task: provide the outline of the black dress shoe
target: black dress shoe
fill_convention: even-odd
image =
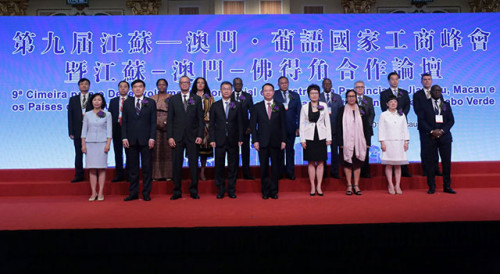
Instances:
[[[445,188],[444,187],[443,192],[452,194],[456,194],[456,190],[455,192],[451,187],[447,187],[449,188]]]
[[[190,195],[192,199],[200,199],[200,196],[197,194],[192,194]]]
[[[443,174],[438,170],[435,171],[435,176],[443,176]]]
[[[236,194],[229,194],[229,198],[233,199],[237,198]]]
[[[217,194],[216,198],[219,199],[223,199],[224,198],[224,194]]]
[[[263,195],[262,198],[264,199],[268,199],[270,197],[267,195]]]
[[[143,195],[144,202],[145,201],[151,201],[151,199],[150,195]]]
[[[365,178],[371,178],[371,175],[369,174],[361,174],[360,177]],[[411,175],[410,176],[411,178]]]
[[[116,177],[112,179],[111,182],[115,182],[124,181],[124,178],[122,177]]]
[[[247,175],[242,177],[245,179],[250,180],[255,180],[255,177],[254,177],[250,175]]]
[[[74,183],[84,181],[84,178],[82,177],[76,177],[72,179],[71,182],[72,183]]]
[[[340,179],[340,176],[337,174],[331,174],[330,176],[331,178]]]
[[[171,200],[176,200],[183,197],[181,196],[183,195],[175,195],[175,194],[171,196],[170,199]]]
[[[124,197],[124,201],[129,201],[136,200],[138,199],[138,195],[131,195],[127,196],[125,199]]]
[[[278,195],[271,195],[270,197],[273,199],[278,199]]]
[[[434,194],[435,192],[435,188],[434,187],[430,187],[427,192],[429,194]]]
[[[287,175],[287,178],[291,180],[295,180],[296,179],[295,175],[291,174],[292,175]]]

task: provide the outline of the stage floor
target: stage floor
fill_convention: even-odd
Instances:
[[[0,230],[93,229],[126,228],[216,227],[315,225],[392,223],[450,222],[455,221],[500,221],[500,187],[478,188],[454,188],[459,193],[455,195],[443,193],[439,187],[437,192],[432,195],[427,194],[425,189],[407,189],[403,186],[404,195],[390,195],[384,190],[365,190],[362,196],[346,196],[343,191],[325,191],[325,196],[310,197],[308,192],[280,192],[278,200],[263,200],[258,192],[240,193],[237,199],[216,199],[215,194],[202,194],[200,200],[193,200],[187,195],[177,201],[170,201],[167,194],[152,195],[152,201],[146,202],[141,199],[129,202],[123,202],[124,195],[106,195],[103,202],[88,202],[88,195],[48,196],[28,196],[0,197]]]

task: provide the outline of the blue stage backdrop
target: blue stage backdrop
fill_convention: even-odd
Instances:
[[[373,97],[376,113],[370,157],[373,163],[379,161],[379,144],[377,134],[377,122],[380,115],[379,92],[388,87],[387,74],[395,70],[401,75],[400,87],[409,90],[411,99],[414,92],[420,88],[420,75],[424,72],[432,73],[434,83],[443,86],[445,99],[450,101],[455,115],[453,161],[481,161],[500,160],[500,145],[496,123],[500,115],[495,102],[500,99],[496,92],[500,71],[499,13],[482,14],[416,14],[326,15],[159,16],[0,17],[1,90],[0,111],[0,169],[38,168],[72,168],[74,160],[74,152],[67,128],[67,105],[69,97],[78,93],[77,80],[83,76],[91,80],[91,93],[102,92],[108,100],[117,95],[117,84],[121,80],[143,79],[147,84],[147,97],[156,94],[155,83],[158,78],[166,78],[169,83],[168,93],[178,93],[178,80],[181,75],[205,77],[218,100],[220,81],[241,77],[244,82],[244,89],[252,93],[256,102],[262,100],[260,89],[265,82],[277,83],[278,76],[285,75],[290,79],[290,89],[298,91],[304,103],[308,101],[305,90],[310,83],[320,84],[324,77],[332,78],[334,92],[345,96],[345,90],[352,88],[355,80],[364,80],[367,86],[366,95]],[[419,142],[416,117],[412,108],[408,119],[411,137],[409,153],[410,161],[419,161]],[[297,138],[296,149],[296,164],[302,164],[302,150]],[[251,165],[258,165],[256,153],[252,150]],[[109,165],[114,166],[114,152],[110,150]]]

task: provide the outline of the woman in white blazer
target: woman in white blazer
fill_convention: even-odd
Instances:
[[[310,102],[302,107],[300,115],[300,124],[299,129],[300,139],[303,149],[303,157],[304,161],[308,161],[308,171],[311,187],[310,196],[318,195],[323,196],[321,186],[324,170],[324,164],[327,159],[327,146],[330,145],[332,140],[330,119],[326,103],[319,101],[320,87],[314,84],[308,87],[307,90]],[[315,186],[315,178],[317,181],[317,186]]]
[[[93,109],[85,113],[83,121],[82,132],[81,136],[82,142],[82,152],[86,154],[86,168],[89,169],[91,190],[93,191],[89,201],[99,200],[100,201],[104,200],[103,192],[107,165],[107,158],[112,137],[112,121],[111,114],[105,110],[106,103],[102,94],[97,93],[93,95],[91,100]],[[97,181],[99,181],[99,195],[96,191]]]

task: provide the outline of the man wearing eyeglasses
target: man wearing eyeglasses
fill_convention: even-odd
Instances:
[[[357,98],[357,103],[361,109],[364,109],[361,113],[362,117],[366,115],[370,126],[369,129],[369,137],[366,137],[369,141],[373,135],[373,123],[375,115],[374,111],[373,102],[372,98],[364,95],[365,91],[365,86],[364,82],[360,80],[355,82],[354,86],[356,93]],[[366,178],[371,178],[370,172],[369,159],[369,145],[372,142],[367,142],[367,148],[366,157],[363,165],[361,168],[361,177]]]

